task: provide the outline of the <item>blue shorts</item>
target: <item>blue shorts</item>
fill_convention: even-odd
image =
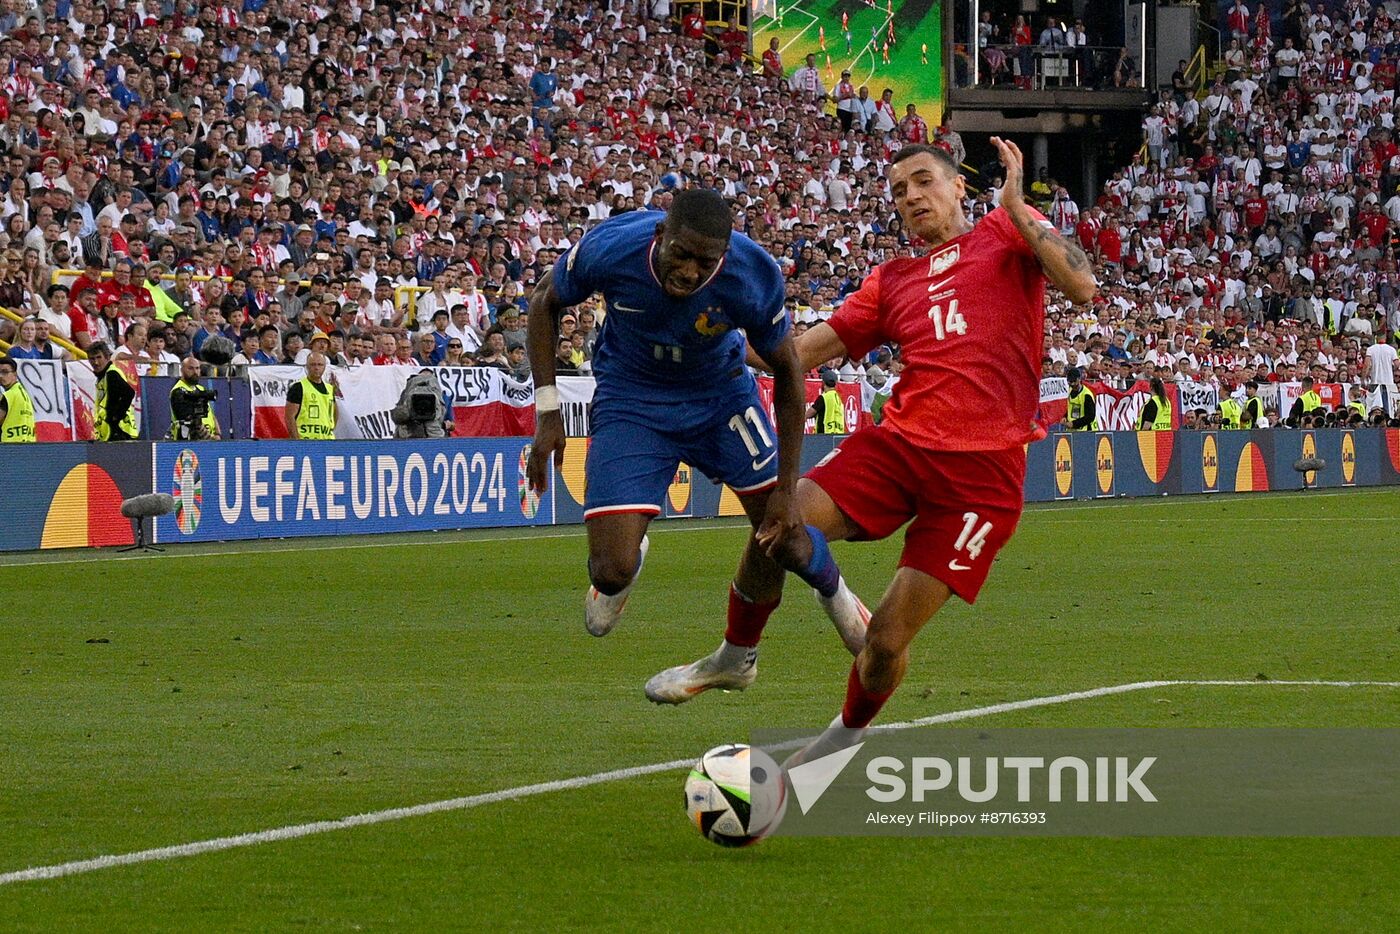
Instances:
[[[753,385],[745,391],[715,399],[658,404],[631,399],[595,400],[591,413],[592,441],[587,454],[586,471],[585,519],[608,514],[633,513],[658,516],[681,461],[731,488],[736,494],[745,495],[767,491],[777,484],[777,439],[774,427]]]

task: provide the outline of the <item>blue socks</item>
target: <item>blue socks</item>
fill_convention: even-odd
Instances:
[[[840,577],[839,569],[830,551],[828,543],[822,532],[813,526],[807,524],[806,528],[812,543],[812,554],[807,566],[796,572],[798,576],[819,593],[823,598],[829,599],[835,595],[839,587]]]

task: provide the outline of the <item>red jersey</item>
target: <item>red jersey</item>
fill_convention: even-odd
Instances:
[[[849,296],[829,322],[852,356],[862,357],[884,341],[900,343],[905,367],[884,412],[884,423],[919,448],[944,451],[1003,450],[1024,444],[1038,435],[1034,421],[1039,405],[1045,276],[1033,250],[1001,207],[987,214],[972,230],[943,244],[925,256],[891,260],[876,268],[857,291]],[[1048,227],[1050,222],[1031,208],[1035,220]]]

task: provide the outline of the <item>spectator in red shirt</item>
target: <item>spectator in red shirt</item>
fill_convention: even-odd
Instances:
[[[762,54],[763,75],[767,78],[780,78],[784,75],[778,37],[774,36],[770,41],[769,46]]]
[[[686,37],[692,39],[703,39],[705,35],[705,21],[699,3],[684,15],[682,23],[683,32]]]

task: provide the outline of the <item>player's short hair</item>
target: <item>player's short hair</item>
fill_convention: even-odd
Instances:
[[[949,152],[939,147],[927,144],[908,144],[900,149],[893,158],[891,164],[896,165],[905,160],[921,154],[926,154],[932,156],[946,168],[950,174],[957,174],[959,170],[958,164],[954,160]]]
[[[733,218],[730,207],[719,193],[710,189],[696,188],[683,190],[675,196],[667,214],[667,222],[674,222],[680,227],[711,238],[728,240],[732,232]]]
[[[0,367],[7,367],[17,371],[17,360],[7,354],[0,357]]]

